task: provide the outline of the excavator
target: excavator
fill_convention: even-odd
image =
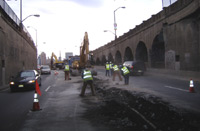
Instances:
[[[56,55],[52,52],[52,55],[51,55],[51,68],[52,70],[55,70],[55,69],[59,68],[59,69],[63,69],[64,68],[64,62],[63,61],[58,61],[58,59],[57,59]],[[55,58],[53,59],[53,58]],[[54,59],[56,59],[54,60]]]
[[[85,33],[82,44],[81,43],[80,50],[80,59],[79,61],[75,61],[72,63],[73,67],[72,65],[71,75],[74,75],[75,76],[79,74],[80,76],[81,71],[85,68],[90,68],[91,71],[93,75],[97,75],[96,69],[95,71],[93,67],[91,64],[89,48],[89,43],[88,34],[86,31]]]

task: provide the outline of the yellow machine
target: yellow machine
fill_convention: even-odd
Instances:
[[[63,69],[64,68],[64,62],[63,61],[58,61],[57,56],[52,52],[52,56],[51,56],[51,68],[53,70],[53,69],[59,68],[59,69]],[[53,59],[53,58],[55,58]],[[56,59],[54,60],[54,59]]]
[[[82,43],[80,47],[80,61],[74,61],[72,64],[73,68],[76,67],[77,70],[78,68],[79,72],[80,73],[82,69],[86,68],[90,68],[92,67],[90,63],[90,58],[89,47],[89,43],[88,34],[89,33],[85,32],[84,38]],[[93,68],[91,71],[93,75],[97,75],[97,73]],[[78,74],[77,73],[73,73],[73,70],[71,71],[72,75],[74,74]]]
[[[87,32],[85,32],[85,34],[82,44],[80,48],[80,67],[83,68],[87,67],[91,67],[91,65],[89,59],[89,41]]]

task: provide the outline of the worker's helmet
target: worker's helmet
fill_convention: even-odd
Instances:
[[[89,71],[89,68],[86,67],[85,70],[88,71]]]
[[[112,63],[110,60],[110,65]]]
[[[109,63],[107,62],[106,62],[107,64]]]

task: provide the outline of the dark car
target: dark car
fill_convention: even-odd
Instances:
[[[11,92],[15,91],[19,89],[35,89],[36,81],[37,80],[39,85],[41,86],[41,78],[39,73],[35,70],[24,70],[26,71],[22,71],[18,73],[16,77],[13,78],[10,82],[10,88]]]
[[[143,75],[146,70],[146,67],[144,62],[140,61],[126,61],[122,64],[125,66],[129,68],[131,76],[132,75]]]

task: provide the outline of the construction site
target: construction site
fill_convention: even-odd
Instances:
[[[90,121],[96,126],[101,124],[105,125],[109,127],[113,130],[122,131],[122,130],[126,131],[130,130],[145,131],[200,131],[199,121],[200,122],[200,112],[189,111],[179,107],[174,106],[169,102],[160,97],[139,90],[135,90],[134,85],[132,85],[132,89],[124,87],[123,85],[113,85],[113,82],[107,79],[102,79],[97,77],[95,80],[95,84],[97,91],[97,95],[98,99],[96,102],[92,101],[87,101],[88,106],[88,110],[84,113],[83,118],[87,118]]]

